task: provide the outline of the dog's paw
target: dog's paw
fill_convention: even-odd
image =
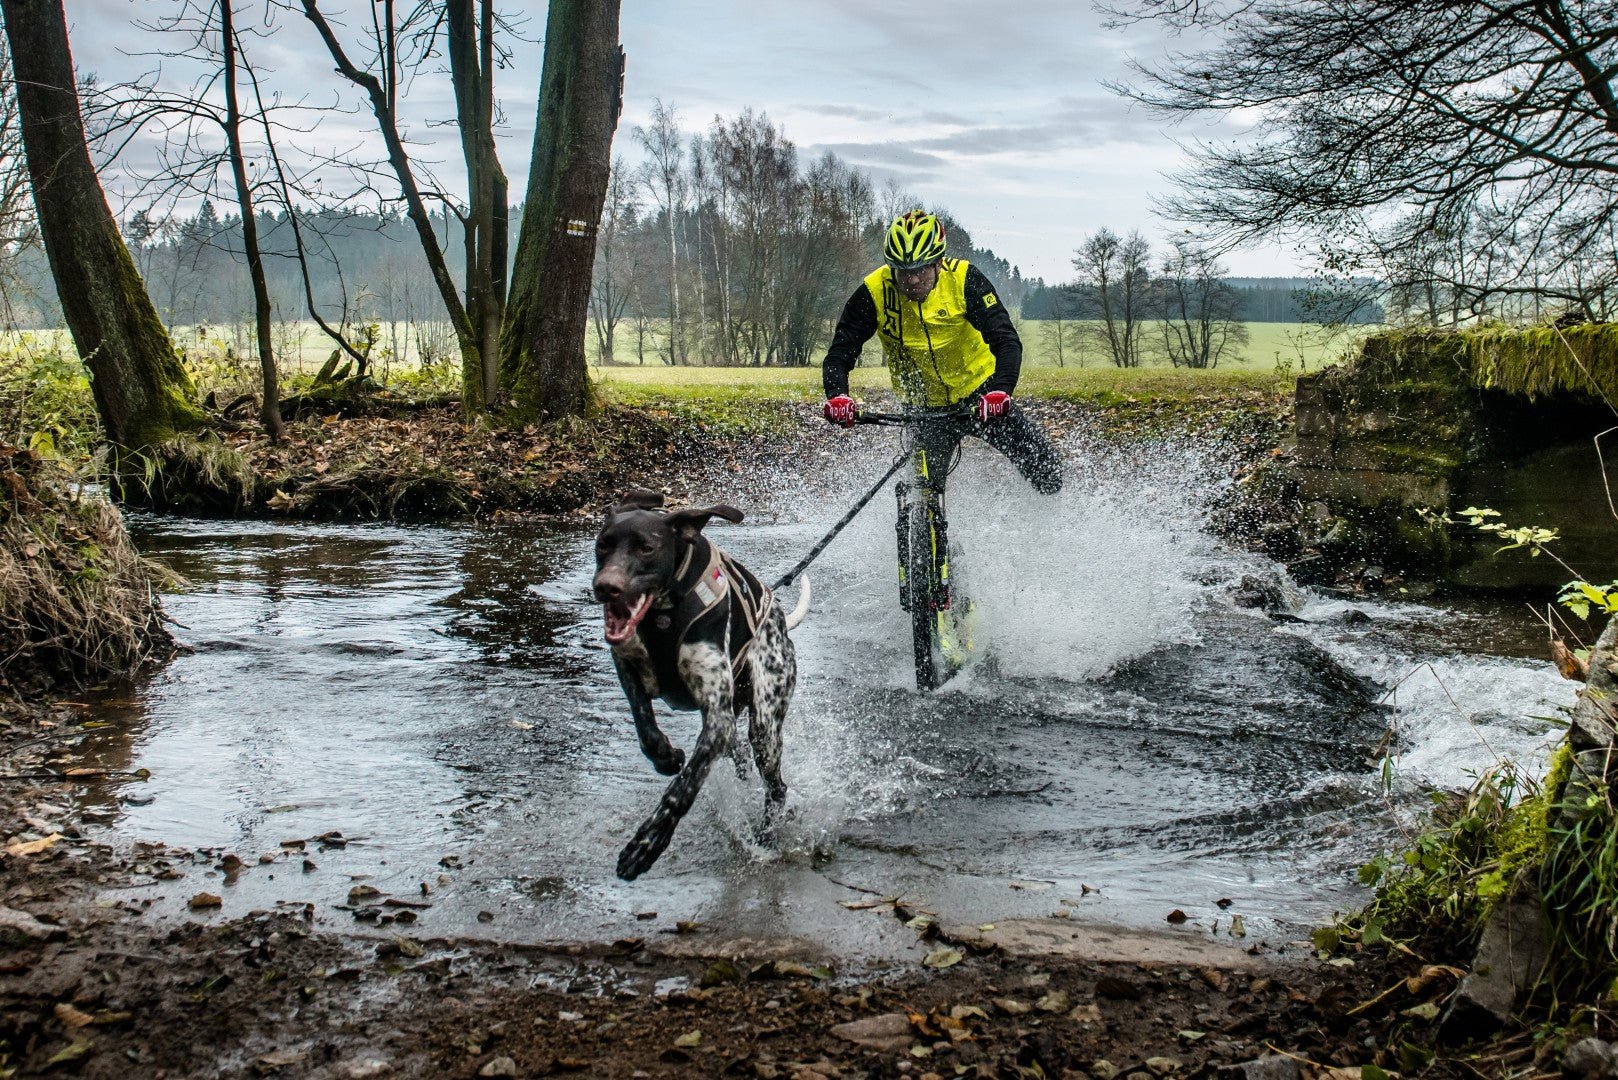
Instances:
[[[671,752],[661,759],[653,759],[654,769],[659,773],[666,776],[678,775],[683,768],[686,760],[686,755],[683,749],[677,748],[671,748]]]
[[[619,878],[628,881],[634,880],[652,866],[666,848],[671,840],[676,822],[673,818],[655,816],[643,825],[635,837],[622,851],[617,862],[616,873]]]
[[[758,825],[755,832],[758,844],[765,846],[775,846],[779,838],[780,826],[784,823],[793,821],[797,815],[796,808],[788,808],[779,803],[767,801],[765,807],[762,821]]]

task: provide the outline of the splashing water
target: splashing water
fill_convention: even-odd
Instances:
[[[1263,560],[1224,547],[1199,530],[1216,462],[1206,449],[1082,447],[1061,495],[1040,498],[993,452],[971,443],[949,486],[958,583],[975,602],[980,659],[937,694],[914,692],[908,624],[898,605],[892,496],[879,497],[813,567],[816,605],[795,638],[800,686],[785,729],[790,818],[777,848],[758,844],[759,781],[721,762],[658,866],[632,885],[612,878],[613,859],[664,787],[640,755],[588,595],[591,531],[145,523],[144,547],[173,562],[197,587],[168,601],[196,649],[106,714],[128,733],[107,737],[107,760],[152,768],[153,781],[99,793],[110,836],[242,852],[274,852],[281,840],[341,830],[351,843],[321,856],[318,874],[250,872],[226,892],[227,908],[310,899],[331,919],[356,873],[391,892],[435,882],[424,929],[512,936],[610,939],[646,931],[636,913],[701,921],[735,934],[797,935],[854,955],[909,955],[911,936],[838,907],[848,885],[915,896],[963,920],[1049,914],[1063,900],[1092,921],[1156,923],[1171,906],[1211,921],[1213,899],[1233,898],[1255,937],[1354,903],[1353,868],[1396,834],[1371,762],[1389,724],[1398,731],[1407,805],[1418,783],[1456,784],[1500,754],[1530,759],[1555,733],[1546,716],[1573,696],[1542,664],[1459,652],[1441,643],[1452,613],[1413,605],[1357,604],[1370,623],[1343,621],[1344,601],[1313,598],[1287,626],[1233,606],[1228,593],[1243,573],[1275,573]],[[878,443],[814,473],[750,477],[746,493],[716,492],[750,512],[749,523],[711,535],[767,580],[795,560],[888,463],[887,444]],[[689,747],[700,719],[659,710],[671,739]],[[196,883],[187,877],[153,909],[176,914]],[[1428,664],[1399,689],[1397,713],[1379,704],[1386,685]]]

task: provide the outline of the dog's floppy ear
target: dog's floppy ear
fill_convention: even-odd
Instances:
[[[608,507],[606,513],[609,518],[615,515],[637,509],[648,510],[661,508],[664,504],[664,496],[659,492],[643,488],[633,488],[622,495],[615,503]]]
[[[740,524],[744,518],[743,512],[724,503],[703,507],[689,507],[674,511],[669,514],[670,524],[687,536],[692,536],[701,531],[712,517],[720,517],[734,524]]]

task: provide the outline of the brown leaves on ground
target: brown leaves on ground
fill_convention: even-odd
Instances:
[[[245,456],[258,479],[258,509],[278,516],[459,518],[501,511],[564,513],[597,503],[599,493],[619,486],[624,477],[655,478],[688,453],[693,440],[673,420],[641,410],[611,407],[593,419],[507,429],[467,423],[456,407],[442,407],[402,417],[317,417],[288,424],[288,438],[276,445],[259,432],[244,430],[228,435],[230,445]]]

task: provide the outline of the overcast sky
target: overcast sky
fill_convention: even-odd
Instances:
[[[623,0],[622,37],[628,56],[625,109],[614,151],[635,158],[634,128],[646,122],[656,99],[672,105],[691,132],[748,107],[764,111],[808,157],[829,149],[883,181],[890,176],[931,204],[951,210],[979,243],[1020,266],[1025,275],[1061,280],[1071,276],[1070,253],[1084,236],[1103,226],[1160,236],[1179,228],[1152,215],[1152,197],[1170,190],[1168,175],[1186,160],[1177,143],[1227,132],[1165,126],[1107,90],[1101,81],[1126,77],[1130,57],[1150,60],[1175,45],[1152,28],[1108,29],[1085,0],[1022,0],[1017,4],[971,0]],[[371,139],[369,117],[352,112],[359,95],[336,80],[320,42],[305,20],[282,12],[274,33],[250,46],[266,83],[323,110],[319,145],[341,150]],[[150,69],[164,36],[137,28],[170,8],[166,0],[66,0],[78,72],[113,82]],[[496,84],[506,119],[500,152],[516,199],[523,189],[536,105],[545,4],[505,3],[500,9],[523,25],[526,41],[510,41],[514,60]],[[443,120],[454,115],[447,77],[424,76],[409,89],[405,107],[418,157],[442,163],[445,185],[457,182],[458,143]],[[1234,253],[1227,261],[1235,274],[1297,273],[1293,253],[1274,249]],[[359,0],[321,0],[331,18],[352,24],[344,32],[358,57],[367,7]],[[150,166],[151,147],[136,143],[120,161],[134,171]],[[182,64],[167,61],[164,78],[181,86],[191,77]],[[108,172],[109,187],[120,188],[126,175],[117,165]]]

